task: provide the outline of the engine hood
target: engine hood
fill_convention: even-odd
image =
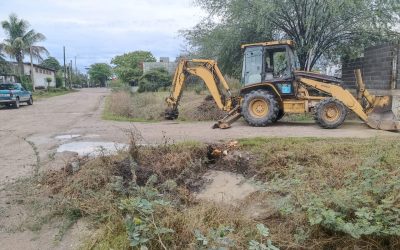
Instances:
[[[300,78],[302,77],[316,80],[333,83],[338,84],[340,85],[344,82],[340,81],[342,80],[335,77],[330,76],[322,74],[309,72],[305,71],[295,71],[294,73],[296,78]]]

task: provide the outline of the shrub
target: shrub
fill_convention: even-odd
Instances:
[[[63,87],[63,81],[62,72],[60,71],[58,71],[55,76],[56,86],[56,88],[59,88]]]
[[[194,89],[195,93],[199,95],[200,93],[201,95],[201,91],[202,92],[204,88],[201,86],[196,86]]]
[[[31,80],[29,76],[23,76],[20,78],[21,84],[25,89],[26,89],[30,91],[34,90],[33,89],[32,81]]]
[[[330,189],[326,190],[326,195],[313,196],[306,207],[310,225],[321,225],[332,230],[339,231],[349,234],[355,238],[359,238],[364,235],[379,236],[396,236],[400,235],[399,201],[398,197],[398,193],[400,189],[400,181],[395,173],[382,169],[374,167],[379,165],[379,161],[369,161],[374,163],[369,166],[361,166],[356,172],[348,174],[347,179],[343,187],[339,189]]]
[[[161,68],[157,69],[153,69],[143,75],[139,80],[139,87],[138,92],[155,92],[162,88],[166,88],[172,84],[172,80],[170,74],[165,69]]]

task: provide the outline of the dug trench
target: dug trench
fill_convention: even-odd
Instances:
[[[42,212],[36,216],[57,218],[65,221],[59,234],[59,241],[70,226],[84,220],[90,233],[82,242],[82,249],[135,249],[145,246],[149,249],[210,249],[217,248],[240,249],[262,249],[275,246],[284,249],[331,249],[351,247],[396,249],[399,245],[397,210],[393,209],[399,205],[396,193],[400,185],[398,181],[400,161],[397,156],[400,145],[396,140],[360,139],[321,139],[307,138],[263,139],[257,138],[210,145],[194,142],[186,142],[172,145],[138,146],[132,138],[129,150],[113,156],[101,155],[95,158],[80,158],[72,164],[67,164],[63,169],[44,173],[38,181],[33,196],[23,198],[40,200],[45,203],[46,213]],[[379,211],[383,211],[389,218],[382,220]],[[367,213],[368,219],[363,218],[362,212]]]

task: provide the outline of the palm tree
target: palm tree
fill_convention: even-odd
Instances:
[[[0,43],[0,62],[5,60],[4,57],[3,50],[3,46],[4,48],[3,44]]]
[[[6,36],[2,45],[4,52],[8,54],[12,58],[16,60],[18,64],[19,72],[20,76],[24,76],[24,71],[23,62],[24,56],[31,53],[34,58],[42,59],[41,53],[48,55],[48,51],[44,47],[40,46],[35,46],[36,43],[45,40],[45,36],[41,33],[37,33],[32,29],[28,30],[30,25],[27,21],[22,19],[18,19],[17,14],[11,14],[8,20],[1,22],[1,25],[5,32]]]

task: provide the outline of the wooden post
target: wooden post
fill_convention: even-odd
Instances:
[[[63,51],[64,67],[64,87],[66,87],[67,83],[67,73],[66,62],[65,47],[64,45],[63,47]]]

